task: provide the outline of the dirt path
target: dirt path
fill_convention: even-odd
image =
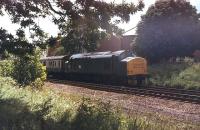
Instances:
[[[185,102],[170,100],[163,99],[152,97],[144,96],[130,95],[111,92],[102,91],[98,90],[94,90],[70,85],[55,83],[46,82],[46,86],[51,87],[51,88],[60,90],[63,92],[70,94],[75,94],[81,96],[88,97],[94,99],[99,99],[103,101],[108,101],[113,105],[121,106],[125,112],[126,111],[129,115],[132,113],[137,113],[145,115],[152,115],[153,118],[157,118],[157,117],[153,115],[161,116],[176,120],[176,121],[183,122],[195,123],[196,124],[200,122],[200,104],[194,104]]]

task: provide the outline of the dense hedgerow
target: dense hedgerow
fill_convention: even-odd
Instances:
[[[155,64],[150,66],[149,68],[149,72],[151,76],[150,81],[155,85],[167,86],[174,87],[190,89],[200,89],[200,63],[189,63],[191,64],[185,63],[172,63],[174,64],[168,63],[163,63],[161,64]]]

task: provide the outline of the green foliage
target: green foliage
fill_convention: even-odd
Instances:
[[[200,42],[199,44],[200,39],[199,34],[200,36],[200,22],[198,19],[197,9],[185,0],[166,0],[168,1],[159,0],[147,10],[147,13],[143,16],[141,21],[138,25],[137,32],[138,35],[136,41],[136,45],[135,50],[138,55],[145,57],[152,62],[155,62],[168,59],[172,57],[180,57],[191,56],[196,49],[200,49]]]
[[[23,86],[32,84],[35,87],[40,87],[42,86],[44,81],[46,78],[46,69],[42,64],[40,61],[40,57],[39,52],[34,52],[36,53],[32,56],[33,55],[26,55],[22,57],[20,57],[16,59],[14,65],[15,63],[14,74],[14,79],[16,79],[18,83],[22,85]]]
[[[110,130],[117,130],[120,128],[121,122],[120,115],[113,112],[111,107],[110,104],[106,103],[101,103],[98,105],[93,104],[89,101],[90,102],[84,100],[83,102],[78,109],[77,114],[73,123],[73,130]]]
[[[61,43],[64,47],[66,53],[71,54],[83,52],[85,50],[90,51],[88,52],[94,51],[97,47],[97,45],[98,41],[106,37],[107,34],[104,32],[102,32],[98,30],[92,31],[88,30],[84,32],[80,31],[71,31],[67,36],[62,38]]]
[[[16,33],[17,36],[15,37],[11,34],[8,33],[5,29],[1,28],[0,29],[0,54],[2,54],[5,59],[8,55],[8,53],[9,53],[13,54],[17,56],[23,56],[27,54],[33,54],[33,50],[35,49],[34,45],[28,42],[25,38],[25,36],[24,31],[19,29]]]
[[[65,126],[69,120],[68,117],[69,113],[65,114],[69,110],[69,106],[73,105],[73,102],[58,96],[50,91],[45,91],[45,90],[42,92],[33,90],[32,88],[20,89],[19,88],[14,86],[15,82],[10,78],[4,78],[0,77],[0,118],[0,129],[7,130],[11,130],[9,129],[16,130],[62,130],[67,129],[67,125],[65,128]]]
[[[121,125],[121,117],[114,112],[109,104],[100,102],[96,103],[92,102],[89,100],[83,100],[78,109],[74,107],[75,102],[71,101],[68,99],[60,96],[48,90],[38,91],[33,90],[28,88],[24,89],[20,89],[16,88],[9,82],[8,84],[2,85],[2,81],[6,81],[4,79],[0,78],[1,87],[0,92],[0,129],[28,130],[26,129],[33,130],[79,130],[81,129],[94,130],[94,128],[97,130],[118,130],[116,129],[125,130],[126,126],[120,129]]]
[[[61,47],[56,48],[55,53],[56,56],[63,55],[67,54],[65,52],[65,50],[63,46],[59,46]]]
[[[139,118],[129,118],[122,115],[119,111],[114,109],[109,103],[103,103],[100,101],[92,101],[88,99],[83,99],[81,103],[81,99],[72,100],[71,97],[66,96],[58,93],[45,88],[41,91],[36,90],[31,88],[20,88],[14,85],[17,83],[10,78],[4,78],[0,77],[0,129],[3,130],[78,130],[117,130],[144,130],[149,129],[153,130],[155,129],[159,130],[176,129],[199,129],[199,126],[188,126],[184,125],[178,126],[172,126],[166,125],[166,121],[164,125],[157,124],[153,125],[147,120],[143,120]]]
[[[200,64],[195,64],[191,66],[180,72],[177,76],[173,75],[169,81],[166,81],[166,84],[172,86],[182,87],[188,89],[200,89]]]
[[[14,68],[14,64],[12,60],[2,60],[4,61],[0,61],[0,76],[7,77],[12,77],[13,75]]]
[[[149,68],[149,72],[151,76],[150,80],[154,85],[158,85],[165,86],[182,88],[189,89],[200,89],[200,82],[199,78],[200,74],[200,64],[198,63],[189,64],[187,63],[179,63],[171,64],[167,63],[163,63],[161,64],[155,64],[150,66]]]
[[[4,55],[4,54],[9,47],[9,46],[14,39],[12,35],[7,33],[7,31],[5,29],[1,28],[0,28],[0,54]]]
[[[13,23],[17,23],[21,25],[20,31],[23,31],[25,27],[29,27],[29,31],[31,32],[31,37],[35,46],[45,47],[44,38],[46,35],[35,20],[37,18],[43,18],[48,16],[52,16],[51,19],[59,28],[64,37],[69,41],[74,44],[72,48],[74,52],[75,51],[80,51],[79,46],[83,49],[90,51],[94,51],[98,40],[103,32],[111,34],[115,33],[116,34],[122,34],[123,30],[118,28],[117,24],[120,22],[128,22],[130,19],[130,14],[133,14],[141,10],[144,6],[143,2],[139,0],[137,6],[133,3],[128,3],[122,2],[121,4],[117,4],[113,2],[108,3],[103,1],[95,0],[74,0],[76,1],[70,0],[66,1],[60,0],[20,0],[13,2],[13,0],[1,0],[0,10],[0,14],[8,13]],[[65,51],[68,47],[72,47],[65,41]],[[118,19],[113,23],[111,19],[116,16]],[[31,43],[27,45],[32,45]],[[67,53],[71,53],[71,51]]]
[[[52,36],[46,41],[49,47],[54,47],[56,45],[58,38],[56,38]]]

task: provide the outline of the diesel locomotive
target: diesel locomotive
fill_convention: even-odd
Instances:
[[[146,83],[148,73],[147,72],[147,60],[141,57],[138,57],[131,52],[123,50],[119,50],[121,51],[110,52],[112,51],[102,52],[84,53],[76,54],[69,56],[55,56],[43,58],[42,57],[41,61],[46,67],[48,76],[49,75],[51,75],[66,79],[91,82],[103,83],[134,85],[141,85]]]

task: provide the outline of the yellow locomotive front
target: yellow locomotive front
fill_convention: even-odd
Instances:
[[[146,84],[147,74],[148,76],[147,67],[147,63],[146,59],[139,57],[128,57],[122,60],[122,61],[126,63],[125,68],[126,66],[126,74],[128,78],[128,84],[131,85],[141,85]]]

